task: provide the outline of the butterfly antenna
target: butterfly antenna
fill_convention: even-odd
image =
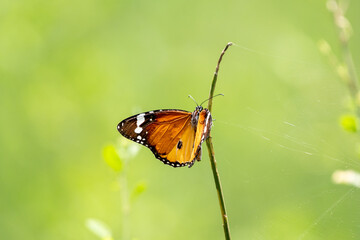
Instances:
[[[196,103],[195,99],[190,95],[187,96],[192,99],[195,103],[198,107],[199,106],[197,102]],[[201,106],[201,105],[200,104],[200,106]]]
[[[211,99],[212,99],[218,96],[224,96],[224,94],[216,94],[218,95],[212,96],[212,97],[207,99],[200,104],[201,107],[202,105],[203,104]]]

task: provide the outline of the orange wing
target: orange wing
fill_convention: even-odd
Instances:
[[[189,159],[191,155],[195,134],[195,129],[191,124],[191,112],[173,109],[169,109],[167,110],[159,110],[142,113],[128,118],[120,122],[118,126],[118,129],[121,134],[127,138],[143,145],[149,148],[155,156],[166,164],[176,167],[189,165],[187,159]],[[177,150],[176,146],[180,147]],[[180,139],[182,143],[179,143]]]
[[[175,167],[184,166],[189,165],[190,168],[193,164],[193,160],[192,162],[191,155],[193,150],[195,135],[195,128],[190,124],[190,119],[186,122],[185,126],[178,135],[175,140],[175,144],[168,145],[168,149],[164,154],[160,154],[156,157]],[[163,142],[166,139],[162,139]]]
[[[146,146],[154,153],[155,157],[159,159],[165,163],[174,167],[179,167],[188,165],[190,168],[194,163],[195,159],[200,160],[201,156],[201,144],[208,136],[211,126],[211,116],[209,110],[205,109],[200,111],[197,110],[193,113],[181,110],[162,110],[152,111],[135,115],[126,119],[119,123],[118,129],[121,134],[129,139]],[[193,121],[197,121],[196,127]]]
[[[212,120],[210,112],[206,108],[199,113],[198,120],[195,131],[191,124],[189,124],[188,128],[183,131],[181,137],[180,135],[179,143],[181,142],[182,148],[179,148],[179,144],[173,148],[166,156],[166,159],[170,160],[175,159],[181,164],[192,166],[196,160],[201,161],[201,145],[205,139],[209,136],[212,124]]]

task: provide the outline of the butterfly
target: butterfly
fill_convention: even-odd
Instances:
[[[156,158],[160,159],[163,163],[175,167],[181,167],[185,166],[192,167],[196,160],[201,161],[201,145],[209,136],[212,124],[212,118],[209,110],[200,106],[196,106],[195,112],[190,112],[182,110],[172,109],[155,110],[138,114],[125,119],[118,124],[117,129],[123,136],[131,140],[147,147],[152,151]]]

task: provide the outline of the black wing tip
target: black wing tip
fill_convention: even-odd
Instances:
[[[117,130],[120,131],[118,132],[122,134],[123,130],[123,128],[122,128],[124,125],[124,120],[122,121],[117,125]]]

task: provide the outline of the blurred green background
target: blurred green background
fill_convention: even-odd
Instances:
[[[187,97],[190,93],[199,102],[207,98],[212,77],[220,52],[230,40],[238,45],[229,49],[222,63],[216,91],[226,96],[214,99],[212,135],[224,192],[233,239],[360,239],[359,191],[348,186],[332,184],[331,175],[337,169],[360,169],[359,154],[356,150],[358,135],[343,131],[339,125],[339,116],[349,113],[347,88],[338,78],[326,58],[319,53],[317,42],[321,39],[328,40],[336,55],[341,56],[336,29],[324,1],[167,1],[61,0],[48,1],[42,0],[24,1],[1,0],[0,8],[0,239],[99,239],[84,226],[87,218],[97,218],[107,223],[116,239],[122,239],[122,199],[116,183],[118,176],[103,160],[102,152],[105,145],[118,143],[120,136],[115,127],[119,121],[138,112],[164,108],[176,108],[194,111],[195,103]],[[147,188],[132,204],[130,216],[131,239],[223,239],[219,206],[205,145],[203,159],[191,168],[174,169],[161,163],[144,146],[129,164],[127,179],[130,188],[140,181],[146,183]],[[354,30],[350,45],[358,71],[360,62],[359,32],[360,28],[360,1],[352,1],[347,16]]]

